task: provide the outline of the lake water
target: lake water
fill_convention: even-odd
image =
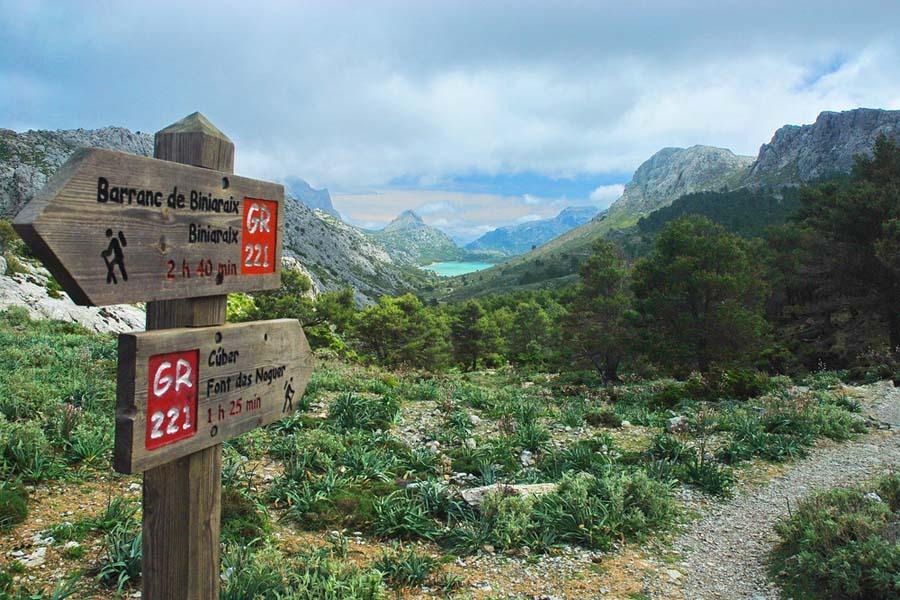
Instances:
[[[453,262],[437,262],[423,267],[424,269],[432,271],[443,277],[449,277],[462,275],[490,268],[495,265],[491,263],[475,262],[451,261]]]

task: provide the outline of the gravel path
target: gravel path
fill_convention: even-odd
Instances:
[[[787,471],[761,487],[743,491],[730,501],[712,507],[674,542],[674,550],[684,558],[677,568],[684,576],[683,580],[672,583],[652,597],[696,599],[758,600],[779,599],[779,591],[767,580],[765,559],[776,540],[773,524],[801,499],[816,491],[861,481],[880,473],[889,467],[900,468],[900,389],[884,382],[858,389],[865,397],[863,412],[876,420],[890,425],[890,431],[876,431],[855,442],[815,450],[805,459],[789,467]]]

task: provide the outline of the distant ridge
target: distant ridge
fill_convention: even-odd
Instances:
[[[314,189],[304,180],[295,176],[285,178],[284,182],[286,194],[291,197],[301,202],[310,208],[320,210],[337,218],[340,219],[340,215],[334,207],[328,189]]]
[[[434,227],[428,225],[413,211],[407,209],[381,230],[367,233],[371,238],[383,246],[394,260],[403,263],[417,265],[426,265],[433,262],[457,260],[463,257],[464,253],[447,234]]]
[[[475,252],[494,252],[508,256],[512,256],[525,253],[576,227],[588,222],[598,214],[599,209],[592,206],[574,206],[563,209],[558,215],[551,219],[544,219],[513,225],[498,228],[481,236],[476,240],[466,245],[466,249]]]
[[[739,156],[727,149],[700,145],[687,148],[663,148],[639,166],[622,195],[606,213],[601,213],[591,221],[559,236],[534,250],[480,273],[479,279],[456,287],[450,297],[459,299],[496,291],[514,291],[519,289],[558,285],[574,280],[579,261],[586,256],[593,241],[605,237],[619,238],[636,226],[640,219],[688,194],[753,189],[767,189],[790,186],[848,173],[852,167],[854,154],[870,153],[875,140],[882,133],[900,141],[900,110],[859,108],[840,112],[826,111],[819,114],[814,123],[805,125],[786,125],[776,130],[770,142],[762,145],[756,158]],[[754,198],[758,206],[766,204],[762,199]]]

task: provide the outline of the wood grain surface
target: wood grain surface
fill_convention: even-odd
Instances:
[[[13,225],[74,301],[80,304],[98,305],[196,297],[278,288],[280,284],[282,234],[284,222],[284,191],[282,185],[235,176],[231,173],[96,148],[78,149],[42,190],[16,217]],[[272,233],[270,246],[264,249],[257,238],[248,234],[249,229],[268,228]],[[211,154],[230,160],[217,145]],[[174,145],[173,135],[167,134],[162,138]]]
[[[172,329],[120,335],[114,468],[121,473],[139,472],[171,461],[285,417],[298,408],[313,368],[313,357],[299,322],[291,318],[211,327]],[[171,388],[175,370],[174,365],[162,373],[162,380],[150,366],[153,357],[197,350],[200,368],[196,377],[196,408],[191,408],[190,426],[195,430],[190,436],[149,450],[150,434],[164,432],[147,411],[153,389],[162,387],[161,381]],[[173,430],[185,424],[185,415],[178,414],[172,421]]]

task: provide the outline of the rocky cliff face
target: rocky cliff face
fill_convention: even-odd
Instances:
[[[462,257],[463,252],[446,233],[428,225],[414,212],[406,210],[380,231],[369,232],[369,237],[385,248],[392,258],[401,264],[416,265],[425,265],[438,261],[455,260]]]
[[[466,250],[481,252],[493,252],[510,256],[521,254],[529,251],[534,247],[539,246],[564,233],[589,221],[598,214],[598,208],[589,206],[567,207],[553,218],[513,225],[499,228],[485,234],[466,246]]]
[[[311,278],[317,291],[337,290],[352,286],[359,304],[369,304],[381,295],[397,293],[412,289],[429,277],[426,273],[397,264],[386,251],[371,240],[361,231],[343,223],[335,216],[310,208],[300,201],[288,198],[285,228],[285,256],[298,259],[302,268]],[[92,146],[150,156],[153,152],[153,135],[115,127],[94,130],[29,131],[22,133],[0,128],[0,217],[11,218],[45,183],[79,146]],[[331,206],[328,190],[314,190],[302,182],[313,195],[308,197]],[[4,296],[13,298],[11,288]],[[17,282],[7,281],[8,288]]]
[[[69,157],[78,147],[87,146],[105,148],[146,156],[153,156],[153,135],[116,127],[106,127],[93,130],[30,131],[18,133],[8,129],[0,129],[0,216],[11,217],[39,190],[43,187],[47,180]]]
[[[328,189],[313,189],[306,181],[298,177],[288,177],[283,182],[286,194],[301,202],[310,208],[320,210],[336,218],[340,219],[340,215],[334,207]]]
[[[761,146],[757,160],[748,172],[747,184],[798,183],[812,181],[836,174],[849,172],[853,165],[853,158],[855,154],[870,153],[877,137],[882,133],[894,138],[900,138],[900,111],[861,108],[842,112],[822,111],[812,125],[786,125],[777,130],[769,143]]]
[[[349,287],[353,288],[357,303],[362,305],[371,303],[382,295],[403,293],[414,289],[432,278],[426,272],[398,263],[386,250],[361,230],[346,224],[340,220],[319,210],[313,210],[297,200],[288,200],[286,207],[286,223],[284,247],[285,255],[295,257],[312,280],[316,291],[336,291]]]
[[[626,216],[633,219],[670,204],[679,197],[688,193],[718,189],[724,186],[732,187],[740,183],[753,161],[753,157],[736,155],[728,149],[698,145],[687,148],[664,148],[652,156],[636,170],[631,181],[626,185],[623,195],[609,208],[610,218]]]

